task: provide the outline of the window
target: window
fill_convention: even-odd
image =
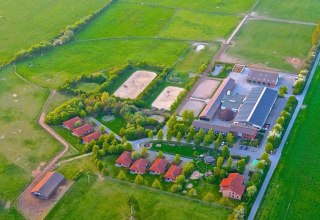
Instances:
[[[265,82],[263,82],[263,85],[265,85]]]

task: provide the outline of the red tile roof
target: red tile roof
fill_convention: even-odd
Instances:
[[[166,173],[164,177],[168,179],[170,179],[175,180],[182,172],[182,168],[178,166],[172,165],[171,165],[169,169]]]
[[[134,171],[138,173],[144,173],[148,164],[148,161],[145,159],[141,158],[137,160],[136,160],[130,168],[131,171]]]
[[[97,131],[95,132],[83,137],[82,139],[84,143],[88,143],[92,140],[96,140],[100,138],[99,137],[102,135]]]
[[[39,193],[46,198],[49,198],[51,195],[55,190],[64,180],[64,178],[60,173],[56,172],[48,172],[40,181],[31,191],[31,193]]]
[[[93,130],[93,127],[91,125],[87,124],[86,124],[82,126],[74,129],[73,132],[73,134],[77,136],[81,136],[81,137],[87,133]]]
[[[237,194],[242,195],[245,189],[245,187],[243,184],[244,180],[244,176],[237,173],[230,173],[228,177],[223,179],[220,184],[220,187],[222,187],[222,191],[225,190],[229,190],[234,192]]]
[[[152,171],[156,173],[164,173],[166,169],[166,167],[168,163],[169,162],[165,159],[157,158],[153,163],[151,167],[150,166],[150,171]]]
[[[72,130],[76,127],[74,126],[77,121],[78,123],[78,121],[82,123],[83,121],[80,117],[76,116],[76,117],[70,119],[64,122],[63,123],[64,126],[70,130]]]
[[[120,164],[125,166],[128,167],[131,165],[132,161],[131,156],[131,152],[125,151],[118,157],[118,159],[116,161],[117,164]]]

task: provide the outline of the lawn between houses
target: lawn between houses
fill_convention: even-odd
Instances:
[[[318,171],[319,159],[319,152],[320,134],[319,123],[315,123],[319,117],[320,111],[319,107],[320,103],[318,92],[320,89],[320,67],[318,67],[311,84],[304,102],[306,109],[301,109],[285,146],[284,147],[281,158],[266,191],[264,198],[256,215],[256,219],[312,219],[320,213],[316,208],[319,204],[318,196],[320,188],[319,189],[320,176]]]

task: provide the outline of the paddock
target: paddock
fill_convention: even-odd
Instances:
[[[152,108],[156,109],[169,111],[171,106],[176,100],[179,95],[182,91],[186,91],[182,88],[178,87],[169,86],[167,87],[166,87],[152,104]]]
[[[114,95],[121,98],[128,99],[135,99],[139,96],[152,80],[156,77],[156,73],[148,71],[136,71],[115,91]]]
[[[197,100],[191,99],[189,99],[185,104],[179,113],[179,115],[183,115],[181,114],[186,110],[191,110],[194,114],[195,117],[197,117],[200,113],[206,104],[204,101]]]
[[[214,92],[218,87],[220,83],[220,81],[216,80],[208,79],[204,79],[197,87],[193,93],[192,93],[191,97],[192,97],[205,100],[211,98]]]

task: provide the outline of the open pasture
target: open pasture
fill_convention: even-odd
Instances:
[[[254,0],[247,0],[243,1],[235,0],[209,0],[211,1],[205,0],[196,0],[198,1],[190,0],[174,0],[176,1],[168,0],[160,0],[162,1],[156,0],[126,0],[130,2],[132,2],[130,1],[139,2],[144,4],[148,4],[161,7],[181,9],[186,9],[203,12],[212,12],[234,14],[242,14],[246,12],[253,6]]]
[[[57,88],[63,82],[68,79],[73,79],[83,73],[90,73],[108,69],[114,66],[126,64],[127,58],[137,62],[142,60],[150,64],[161,64],[165,66],[171,66],[188,46],[188,44],[184,42],[165,41],[154,39],[146,39],[144,40],[109,40],[103,41],[81,42],[76,41],[60,47],[56,48],[42,56],[35,57],[17,65],[17,72],[26,78],[40,85],[50,88]]]
[[[319,92],[320,88],[320,66],[315,74],[304,102],[306,109],[301,109],[290,135],[284,148],[279,162],[271,180],[256,216],[256,219],[262,220],[267,219],[313,219],[320,214],[317,208],[320,204],[319,198],[320,188],[319,157],[320,151],[319,145],[320,141],[320,125],[315,121],[319,121],[320,110],[319,106],[320,102]]]
[[[139,96],[152,80],[156,77],[156,73],[148,71],[136,71],[115,91],[114,95],[121,98],[125,99],[129,98],[130,99],[135,99]]]
[[[232,31],[237,25],[240,21],[241,18],[238,16],[222,15],[203,13],[195,12],[187,10],[178,10],[174,15],[170,21],[167,25],[167,27],[162,30],[159,35],[163,37],[170,38],[182,39],[200,41],[223,41],[230,35]]]
[[[261,0],[255,10],[256,15],[269,17],[276,18],[291,20],[297,20],[302,21],[313,22],[317,23],[319,21],[320,7],[320,1],[310,0],[302,0],[304,1],[298,0],[282,1],[276,0]]]
[[[226,52],[222,57],[222,61],[230,61],[231,63],[238,62],[246,64],[253,64],[257,66],[267,67],[292,72],[296,72],[299,68],[303,60],[307,55],[311,46],[311,35],[314,28],[313,26],[300,25],[294,24],[281,23],[266,21],[249,20],[247,23],[236,36],[234,40],[235,41],[234,45],[228,47]]]
[[[11,59],[15,53],[21,50],[30,48],[33,44],[52,39],[58,35],[60,31],[64,29],[67,25],[72,24],[88,14],[90,11],[97,10],[103,7],[109,1],[99,0],[67,0],[69,1],[59,0],[52,1],[50,0],[32,0],[32,4],[30,1],[23,0],[21,1],[0,1],[0,61],[0,65]]]
[[[166,87],[152,104],[152,108],[158,109],[161,110],[163,109],[169,111],[171,106],[176,100],[179,95],[184,89],[182,88],[170,86]]]

